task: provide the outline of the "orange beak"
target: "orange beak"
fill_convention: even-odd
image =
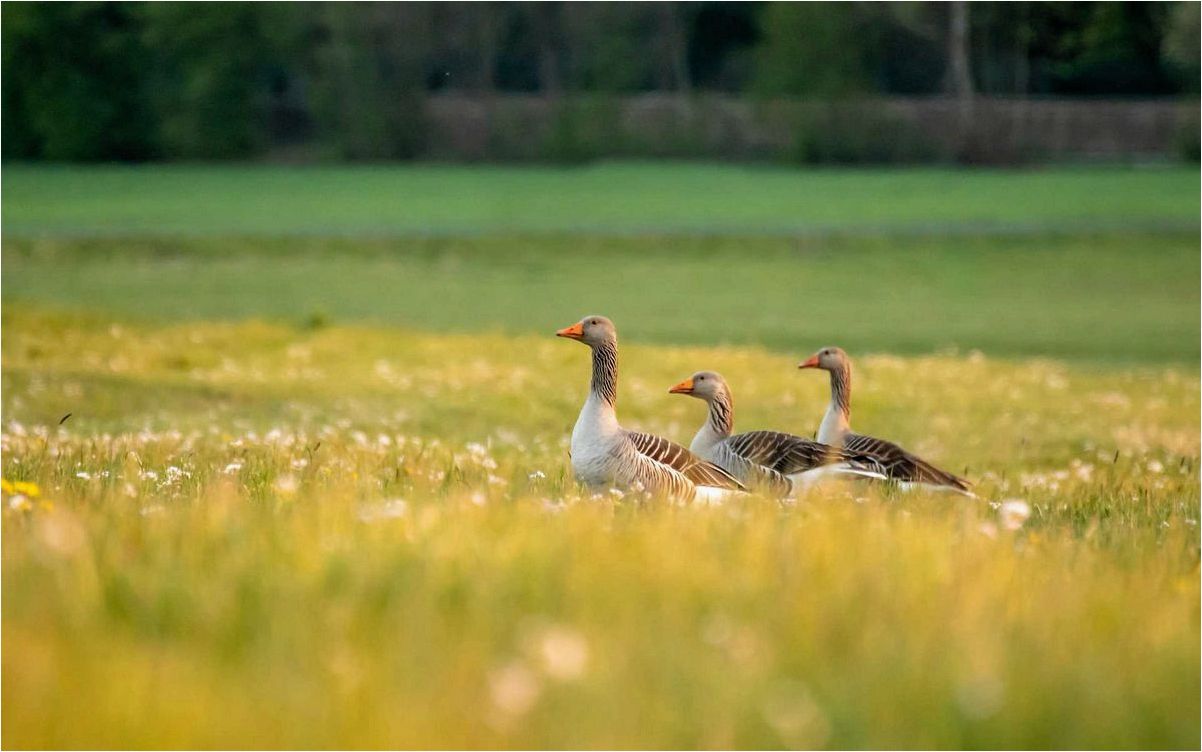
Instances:
[[[692,378],[688,378],[675,385],[669,389],[669,393],[676,394],[689,394],[693,393],[694,387],[694,383]]]
[[[819,367],[819,356],[816,354],[799,364],[799,369],[814,368]]]
[[[577,323],[559,330],[556,333],[557,336],[571,339],[580,340],[583,338],[583,328],[582,323]]]

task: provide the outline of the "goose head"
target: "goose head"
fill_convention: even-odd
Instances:
[[[718,373],[711,371],[700,371],[670,388],[668,393],[677,394],[682,394],[702,399],[708,402],[729,391],[724,378]]]
[[[828,371],[842,370],[849,362],[846,352],[839,347],[829,346],[816,352],[806,360],[800,363],[798,367],[802,369],[811,368],[816,368]]]
[[[593,348],[606,344],[616,344],[617,339],[615,326],[606,316],[593,315],[585,317],[575,324],[556,331],[557,336],[576,340],[588,345]]]

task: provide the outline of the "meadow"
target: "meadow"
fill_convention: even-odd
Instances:
[[[857,230],[842,192],[813,212],[846,212],[839,229],[810,234],[705,231],[705,226],[746,227],[751,209],[692,208],[672,186],[672,168],[646,180],[658,181],[692,222],[688,231],[571,231],[598,218],[521,213],[473,232],[379,235],[341,210],[328,216],[348,224],[338,235],[247,228],[235,210],[181,220],[186,192],[130,178],[125,200],[106,181],[116,169],[5,170],[1,434],[3,747],[1198,747],[1200,740],[1197,174],[1183,189],[1177,171],[1105,171],[1097,197],[1085,188],[1029,211],[979,188],[1026,173],[903,173],[916,194],[903,228]],[[737,426],[812,434],[827,398],[825,380],[795,363],[821,344],[845,344],[857,360],[854,422],[976,480],[980,500],[833,484],[791,504],[753,496],[715,508],[641,502],[617,491],[591,496],[569,476],[567,437],[587,387],[587,351],[553,330],[588,312],[609,313],[623,335],[619,411],[625,423],[687,442],[702,420],[702,404],[666,390],[701,368],[722,370],[734,388]],[[987,207],[1006,228],[930,229],[961,217],[938,206],[956,184],[978,187],[952,200]],[[145,226],[98,229],[105,205],[143,200]],[[284,170],[188,168],[251,191]],[[856,175],[779,173],[820,197]],[[451,170],[440,178],[492,195],[497,173]],[[730,169],[681,166],[675,187]],[[560,201],[537,177],[514,192]],[[74,176],[44,203],[34,189]],[[402,169],[377,179],[418,189]],[[1076,169],[1041,177],[1076,186]]]

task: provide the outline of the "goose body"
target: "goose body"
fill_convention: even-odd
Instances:
[[[592,489],[617,488],[685,500],[718,500],[746,488],[728,472],[679,445],[660,437],[624,429],[619,423],[616,413],[617,379],[617,338],[612,322],[601,316],[591,316],[574,325],[558,331],[557,335],[583,342],[592,349],[592,374],[589,392],[571,434],[571,462],[575,478]]]
[[[819,442],[873,458],[887,478],[896,482],[904,489],[924,488],[930,490],[952,491],[972,496],[969,482],[926,461],[892,442],[852,431],[850,424],[851,378],[851,360],[841,348],[827,346],[799,365],[800,368],[819,368],[830,373],[831,399],[818,429],[817,438]]]
[[[726,470],[747,486],[780,496],[793,495],[817,481],[827,477],[850,476],[884,479],[872,459],[783,432],[762,430],[733,434],[733,398],[728,385],[720,374],[706,371],[698,373],[673,387],[670,392],[697,397],[707,402],[709,407],[707,418],[695,436],[690,446],[692,452]]]

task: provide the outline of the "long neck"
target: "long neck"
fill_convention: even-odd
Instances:
[[[851,369],[849,364],[843,364],[830,371],[831,399],[819,429],[818,440],[824,443],[838,443],[850,429],[850,409]]]
[[[733,430],[734,419],[732,399],[728,392],[721,390],[716,396],[708,400],[708,414],[706,420],[696,434],[691,445],[691,450],[704,457],[708,457],[710,451],[715,445],[729,437]]]
[[[611,408],[615,407],[617,395],[618,356],[616,343],[607,342],[592,348],[592,358],[591,395]]]
[[[732,433],[734,424],[733,403],[731,395],[724,389],[720,389],[714,397],[709,402],[709,411],[706,426],[715,434],[723,438],[727,437]]]

